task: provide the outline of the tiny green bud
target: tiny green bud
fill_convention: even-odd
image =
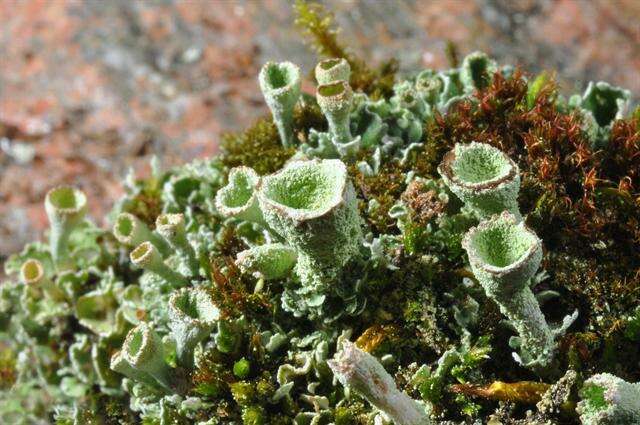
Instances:
[[[241,252],[237,255],[236,264],[243,272],[252,272],[258,277],[267,280],[281,279],[287,275],[295,265],[297,260],[296,250],[284,244],[274,243],[254,247]]]
[[[113,235],[123,245],[135,247],[145,242],[152,242],[163,255],[167,255],[170,251],[168,243],[150,230],[145,223],[132,214],[128,213],[119,214],[113,227]]]
[[[198,275],[199,265],[195,251],[189,242],[186,235],[184,218],[184,214],[160,214],[156,220],[156,231],[169,242],[169,243],[186,261],[192,274]]]
[[[260,181],[260,177],[252,168],[243,166],[234,168],[229,172],[228,184],[222,188],[217,192],[215,201],[216,207],[221,214],[226,217],[236,217],[240,219],[254,222],[264,224],[264,219],[259,207],[257,200],[256,189]]]
[[[193,352],[197,344],[209,336],[220,316],[219,310],[213,303],[209,294],[203,289],[190,289],[185,288],[172,294],[169,301],[168,311],[169,321],[168,325],[171,330],[171,334],[176,342],[176,350],[178,363],[185,367],[193,367]]]
[[[188,279],[184,276],[170,268],[165,264],[161,255],[158,251],[155,245],[150,242],[143,242],[130,253],[130,260],[134,266],[147,270],[159,276],[172,286],[184,286],[188,283]]]
[[[251,366],[249,361],[244,358],[243,358],[234,363],[233,370],[234,375],[240,379],[244,379],[248,377],[250,372]]]
[[[319,85],[324,85],[338,80],[349,81],[351,70],[349,63],[343,58],[333,58],[320,61],[315,68],[315,76]]]
[[[301,90],[301,78],[299,68],[294,64],[290,62],[284,62],[278,63],[272,62],[268,62],[262,67],[259,77],[260,88],[271,111],[280,136],[281,142],[285,147],[293,146],[294,142],[293,127],[293,114],[294,108],[300,96]]]
[[[71,261],[69,257],[68,246],[68,241],[71,233],[76,226],[81,223],[85,216],[87,211],[87,199],[85,194],[81,191],[72,187],[66,186],[60,186],[49,191],[45,198],[45,208],[50,224],[50,247],[52,258],[58,269],[65,269],[71,267]]]
[[[351,142],[352,138],[350,128],[350,120],[349,116],[351,108],[353,95],[352,89],[346,81],[335,81],[318,86],[316,95],[318,104],[326,118],[329,126],[329,130],[335,143],[342,144]]]
[[[223,353],[227,354],[235,351],[238,345],[239,340],[240,341],[238,333],[233,325],[224,320],[219,320],[217,323],[217,332],[215,336],[215,342],[218,350]]]
[[[466,145],[458,144],[444,156],[442,163],[438,166],[438,170],[448,188],[478,215],[481,219],[490,217],[495,214],[499,214],[504,211],[508,211],[519,220],[521,219],[517,201],[520,184],[519,167],[505,153],[487,144],[473,142]]]

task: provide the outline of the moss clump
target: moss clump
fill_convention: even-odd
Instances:
[[[260,175],[271,173],[281,168],[284,163],[295,153],[295,148],[284,148],[280,141],[277,129],[272,120],[263,118],[259,120],[245,132],[227,134],[223,136],[220,146],[222,154],[221,158],[224,165],[230,168],[241,166],[246,166],[252,168]]]

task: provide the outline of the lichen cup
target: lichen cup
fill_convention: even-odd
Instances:
[[[521,349],[520,355],[523,365],[544,368],[552,361],[554,349],[554,334],[547,323],[536,299],[529,286],[530,279],[535,275],[542,258],[542,249],[541,240],[523,223],[507,212],[489,219],[470,229],[463,239],[462,246],[467,252],[473,273],[489,297],[497,303],[501,311],[511,322],[519,334],[517,347]]]
[[[315,76],[318,84],[322,85],[330,83],[337,80],[349,81],[351,70],[349,63],[343,58],[331,58],[320,61],[315,68]]]
[[[335,280],[340,269],[351,259],[357,255],[362,236],[354,188],[349,180],[345,164],[339,160],[293,161],[279,172],[263,178],[258,193],[259,202],[267,223],[293,247],[298,250],[298,261],[295,269],[303,284],[315,287],[330,283]]]
[[[334,144],[344,144],[352,141],[352,137],[350,129],[350,120],[349,116],[351,109],[353,94],[352,90],[347,81],[342,80],[331,82],[318,86],[317,91],[316,98],[319,105],[328,122],[329,130]]]
[[[228,180],[228,184],[217,192],[215,202],[216,207],[221,214],[226,217],[236,217],[240,219],[254,222],[264,224],[264,219],[258,203],[256,190],[260,180],[260,176],[250,167],[241,166],[232,169],[229,173]]]
[[[294,108],[301,94],[301,82],[300,69],[294,64],[290,62],[267,62],[263,67],[259,75],[259,83],[266,102],[271,111],[280,136],[281,142],[285,147],[293,146],[294,137],[293,132],[293,114]]]
[[[586,380],[580,392],[581,401],[577,405],[577,412],[583,425],[609,425],[636,424],[640,423],[640,383],[629,383],[618,377],[607,373],[602,373],[593,376]]]
[[[520,180],[519,169],[516,163],[503,152],[492,146],[482,143],[473,142],[469,144],[456,144],[454,148],[445,155],[437,170],[445,183],[455,195],[459,198],[481,219],[489,218],[493,215],[508,211],[517,219],[521,220],[517,199],[520,186]]]
[[[168,307],[169,327],[176,344],[177,362],[184,367],[191,368],[194,363],[194,350],[198,343],[203,340],[211,333],[220,317],[220,311],[213,303],[210,296],[204,289],[186,288],[174,293],[170,298]]]
[[[53,260],[58,269],[66,269],[71,267],[72,260],[69,258],[68,245],[69,238],[74,228],[81,223],[85,216],[87,211],[87,199],[85,194],[81,191],[75,188],[68,186],[61,186],[50,190],[46,195],[45,200],[45,210],[50,223],[50,249]]]

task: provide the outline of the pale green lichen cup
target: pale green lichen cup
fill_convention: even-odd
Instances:
[[[220,311],[213,303],[209,294],[203,289],[186,288],[172,294],[169,301],[168,311],[169,321],[168,325],[176,344],[177,362],[184,367],[191,368],[194,362],[193,355],[194,350],[198,343],[204,339],[211,333],[220,317]]]
[[[469,144],[456,144],[454,148],[445,155],[438,169],[445,183],[455,195],[459,198],[481,219],[489,218],[493,215],[508,211],[519,220],[521,219],[517,201],[520,184],[519,168],[515,162],[499,149],[483,143],[473,142]]]
[[[293,247],[297,249],[299,254],[296,270],[303,283],[315,286],[331,282],[342,267],[358,253],[358,247],[362,237],[354,188],[348,179],[346,165],[340,160],[293,161],[279,172],[263,178],[259,192],[259,201],[267,223]]]
[[[301,82],[300,69],[294,64],[290,62],[267,62],[263,67],[259,75],[259,83],[266,102],[272,113],[283,146],[288,147],[294,145],[293,124],[293,114],[294,108],[301,94]]]
[[[252,168],[241,166],[232,169],[229,173],[228,184],[218,191],[216,195],[215,204],[218,211],[225,217],[235,217],[244,220],[264,224],[264,219],[258,203],[256,191],[258,185],[260,181],[260,177]]]
[[[342,80],[331,82],[318,86],[316,97],[318,104],[326,118],[328,123],[330,133],[335,143],[348,143],[352,140],[349,115],[351,108],[353,96],[353,92],[347,81]]]
[[[579,394],[581,399],[576,408],[583,425],[607,425],[640,424],[640,383],[629,383],[618,377],[607,373],[601,373],[593,376],[586,380]]]
[[[542,258],[542,248],[540,239],[523,223],[507,212],[489,219],[470,229],[463,239],[462,246],[466,250],[473,273],[489,297],[495,301],[518,333],[518,337],[512,340],[512,348],[520,348],[520,353],[514,356],[520,363],[543,373],[553,359],[555,348],[554,339],[556,335],[548,325],[537,301],[529,286],[530,279],[535,275]]]
[[[52,257],[58,269],[65,269],[71,267],[71,261],[69,257],[68,246],[69,237],[74,228],[84,219],[87,211],[87,199],[85,194],[81,191],[75,188],[68,186],[60,186],[49,191],[45,198],[45,210],[50,223],[50,248]]]
[[[472,269],[475,274],[489,293],[498,295],[524,289],[539,267],[542,257],[542,249],[541,240],[522,221],[518,221],[513,215],[506,212],[499,216],[495,216],[468,231],[462,242],[463,248],[467,251]]]
[[[349,63],[343,58],[331,58],[320,61],[315,68],[315,76],[318,83],[320,85],[328,84],[332,82],[341,80],[344,81],[349,81],[351,70]]]

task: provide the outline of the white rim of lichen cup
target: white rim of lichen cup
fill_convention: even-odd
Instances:
[[[286,61],[284,62],[268,62],[264,64],[259,74],[259,81],[262,91],[276,98],[289,93],[301,84],[300,67],[290,62]]]
[[[472,142],[468,144],[456,144],[453,149],[446,153],[441,163],[438,167],[438,172],[447,180],[459,187],[478,193],[482,193],[494,190],[502,184],[509,183],[515,180],[519,177],[519,167],[508,155],[499,149],[488,144],[476,142]],[[486,178],[480,179],[470,179],[460,174],[460,166],[459,162],[468,159],[468,155],[473,155],[477,152],[482,151],[489,152],[500,157],[502,160],[499,171],[484,170]]]
[[[45,209],[49,217],[55,217],[56,219],[79,218],[86,214],[87,208],[87,198],[84,192],[72,186],[63,185],[53,188],[46,193],[45,200]]]
[[[23,263],[21,267],[20,272],[21,279],[26,286],[35,287],[45,278],[43,266],[41,262],[32,258],[27,260]]]
[[[157,341],[153,341],[154,336],[153,330],[149,325],[143,322],[130,330],[125,339],[122,350],[123,356],[132,366],[137,367],[152,359],[156,353],[153,350],[154,346]]]
[[[220,312],[204,289],[198,288],[182,288],[171,295],[169,300],[170,320],[180,322],[201,328],[213,327],[220,318]],[[188,313],[196,311],[194,315]]]
[[[506,211],[501,214],[493,216],[489,219],[482,222],[477,226],[470,229],[465,235],[462,241],[462,246],[468,254],[470,262],[476,267],[498,278],[505,276],[509,274],[527,268],[529,262],[542,252],[542,240],[522,221],[518,221],[514,215]],[[521,235],[528,238],[528,248],[518,255],[516,259],[503,266],[497,266],[487,259],[487,255],[483,255],[478,248],[476,238],[486,232],[496,227],[500,223],[505,223],[511,226]]]
[[[334,81],[341,80],[349,81],[351,70],[349,63],[343,58],[329,58],[321,61],[316,65],[315,72],[316,79],[320,85],[326,84]]]
[[[306,161],[292,161],[281,170],[276,173],[261,179],[258,188],[258,197],[263,208],[275,210],[281,215],[287,216],[297,222],[301,222],[322,217],[330,213],[344,203],[344,199],[348,186],[347,169],[345,164],[338,159],[326,160],[315,159]],[[321,176],[330,181],[332,186],[330,195],[319,205],[315,208],[302,208],[289,205],[282,198],[282,193],[276,194],[277,186],[281,181],[283,185],[280,192],[285,191],[287,196],[296,193],[287,182],[293,173],[299,173],[311,168],[319,168],[325,173]],[[316,180],[316,184],[320,182]]]
[[[226,217],[234,217],[249,211],[254,206],[257,201],[257,189],[262,179],[252,168],[244,166],[240,166],[232,169],[229,173],[228,180],[228,184],[217,192],[215,200],[215,205],[219,212]],[[229,204],[230,200],[238,195],[238,191],[243,189],[248,192],[242,195],[242,204],[236,203]],[[245,178],[247,183],[246,187],[241,188],[235,183],[237,178],[242,178],[241,175]]]

